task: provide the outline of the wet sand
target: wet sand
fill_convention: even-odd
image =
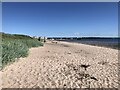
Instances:
[[[29,52],[29,56],[25,58],[21,58],[17,61],[10,65],[5,67],[1,72],[2,72],[2,87],[5,88],[118,88],[118,50],[103,47],[93,46],[81,44],[74,43],[62,42],[55,43],[47,42],[44,46],[44,47],[31,48]]]

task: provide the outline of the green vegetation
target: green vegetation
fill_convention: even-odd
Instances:
[[[2,56],[1,54],[2,59],[1,57],[2,67],[3,67],[8,64],[8,63],[13,62],[18,58],[22,57],[26,57],[28,54],[28,52],[29,48],[34,47],[43,46],[43,44],[39,41],[38,40],[26,35],[9,34],[1,33],[2,35],[2,37],[0,37],[1,41],[2,40],[1,44],[2,48],[1,46],[2,52]]]
[[[34,39],[31,37],[26,35],[14,34],[8,34],[4,33],[0,33],[1,34],[2,34],[2,38],[13,39]]]

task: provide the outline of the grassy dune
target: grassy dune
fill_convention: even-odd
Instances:
[[[13,62],[17,59],[15,58],[26,57],[28,54],[29,48],[34,47],[43,46],[43,44],[39,41],[38,40],[26,35],[9,34],[1,33],[2,35],[1,40],[2,40],[1,44],[2,48],[2,53],[1,57],[2,57],[1,61],[2,63],[2,67],[3,67],[8,64],[8,63]]]

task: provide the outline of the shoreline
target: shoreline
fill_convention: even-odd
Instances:
[[[89,45],[101,47],[109,48],[113,49],[120,50],[119,44],[108,44],[96,43],[89,43],[91,42],[87,43],[89,42],[84,43],[86,42],[81,42],[69,41],[62,40],[61,39],[61,43],[63,41],[63,42],[76,43],[80,44]],[[60,41],[60,40],[56,40],[56,41]]]

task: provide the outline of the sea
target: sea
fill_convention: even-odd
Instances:
[[[119,48],[120,40],[120,38],[98,38],[92,39],[94,38],[90,39],[92,38],[85,38],[81,39],[77,40],[78,39],[74,40],[76,39],[70,40],[63,40],[67,42],[72,42],[85,44],[96,45],[100,46],[104,46],[113,48],[117,49],[115,48]],[[118,43],[119,43],[119,44],[118,45]]]

